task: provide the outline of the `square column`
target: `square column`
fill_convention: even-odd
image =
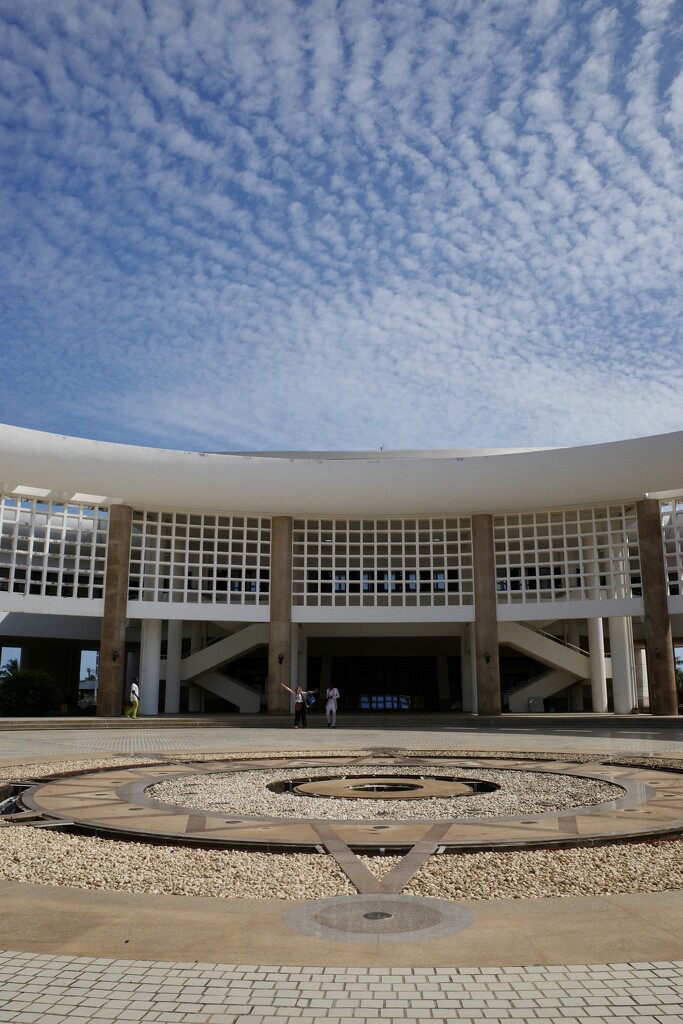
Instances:
[[[290,712],[290,694],[282,687],[282,683],[292,687],[291,675],[292,669],[292,631],[291,608],[292,576],[292,518],[284,516],[277,516],[272,518],[271,529],[270,623],[269,629],[268,678],[268,713],[283,715]]]
[[[142,624],[141,662],[140,683],[140,703],[139,714],[144,715],[157,715],[159,711],[159,698],[160,666],[162,631],[162,621],[154,619],[145,619]]]
[[[496,584],[493,533],[493,516],[480,514],[472,517],[474,592],[475,615],[474,632],[476,675],[477,710],[478,715],[501,715]]]
[[[668,607],[668,599],[661,532],[661,518],[659,502],[654,499],[644,499],[636,504],[643,598],[648,682],[649,682],[651,713],[655,715],[676,715],[678,711],[673,645]]]
[[[180,698],[181,664],[183,628],[183,620],[169,620],[167,626],[167,644],[166,677],[164,708],[165,714],[177,714],[179,710]]]
[[[464,630],[461,645],[462,713],[477,714],[476,669],[473,638],[474,623],[467,623]]]
[[[97,716],[120,716],[126,696],[124,692],[126,663],[125,650],[126,619],[127,611],[132,510],[128,505],[112,505],[109,512],[107,555],[104,595],[104,611],[101,627]]]

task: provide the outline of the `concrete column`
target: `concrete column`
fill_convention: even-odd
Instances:
[[[321,693],[324,695],[327,689],[331,687],[332,683],[332,657],[328,655],[324,655],[321,659],[320,684]]]
[[[292,552],[292,521],[290,517],[275,516],[271,523],[270,625],[269,632],[268,693],[268,714],[289,714],[290,706],[290,695],[282,686],[282,682],[291,687],[292,657],[291,628]]]
[[[104,593],[104,610],[101,627],[97,716],[119,716],[127,696],[124,692],[126,663],[125,650],[125,635],[127,610],[132,509],[124,505],[112,505],[109,512],[109,520],[106,569]]]
[[[630,714],[637,705],[635,682],[635,666],[633,650],[631,621],[629,617],[609,617],[610,650],[611,654],[613,706],[615,714]]]
[[[189,645],[190,651],[194,651],[198,649],[202,646],[204,633],[204,623],[197,621],[187,621],[186,626],[189,633],[189,637],[190,641]],[[190,682],[188,686],[188,712],[193,713],[201,712],[202,708],[202,688]]]
[[[436,659],[437,677],[437,683],[440,709],[446,711],[450,711],[450,690],[448,672],[448,660],[446,655],[437,655]]]
[[[566,634],[568,643],[573,647],[580,649],[581,645],[580,626],[580,620],[576,619],[569,619],[567,625]]]
[[[202,708],[202,688],[190,682],[188,690],[188,712],[193,713],[201,712]]]
[[[601,618],[591,618],[587,620],[591,674],[591,684],[593,712],[603,714],[607,712],[608,706],[604,646],[603,624]]]
[[[474,647],[475,651],[477,706],[479,715],[501,715],[496,586],[493,535],[493,519],[491,515],[480,514],[472,517],[475,620],[474,627]]]
[[[474,624],[469,622],[465,627],[462,640],[461,651],[462,695],[462,709],[464,713],[477,714],[476,673],[476,662],[473,638]]]
[[[584,710],[583,697],[583,683],[580,681],[571,686],[569,695],[570,709],[573,712],[581,712]]]
[[[648,686],[646,652],[645,648],[640,647],[635,652],[636,680],[638,705],[639,709],[645,710],[649,710],[650,706],[649,690]]]
[[[181,665],[183,629],[183,620],[168,620],[167,633],[167,655],[164,711],[168,714],[175,714],[179,713],[180,695]]]
[[[157,715],[159,710],[160,653],[161,655],[162,620],[148,619],[142,621],[141,665],[140,682],[140,715]]]
[[[197,621],[189,621],[187,625],[190,643],[190,651],[193,652],[199,649],[203,645],[204,635],[204,623]]]
[[[302,689],[306,689],[307,679],[307,640],[302,626],[297,624],[292,624],[291,629],[291,671],[290,676],[291,682],[288,683],[292,689],[297,685],[301,685]]]
[[[644,611],[644,620],[651,710],[653,715],[676,715],[678,711],[673,645],[668,607],[667,585],[662,546],[660,506],[656,499],[644,499],[636,504]]]

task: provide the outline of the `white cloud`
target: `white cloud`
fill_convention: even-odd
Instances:
[[[653,0],[636,10],[539,0],[395,3],[198,0],[190,7],[176,0],[21,5],[0,1],[0,278],[5,316],[0,361],[6,391],[2,419],[50,429],[176,446],[258,448],[570,444],[681,428],[681,131],[683,87],[672,72],[674,6]]]

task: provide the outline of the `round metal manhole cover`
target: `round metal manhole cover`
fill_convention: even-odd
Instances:
[[[420,941],[445,937],[466,930],[475,922],[475,914],[468,909],[451,902],[421,897],[393,895],[356,895],[313,901],[298,905],[283,915],[283,921],[292,930],[321,939],[359,943],[380,941],[394,943]]]

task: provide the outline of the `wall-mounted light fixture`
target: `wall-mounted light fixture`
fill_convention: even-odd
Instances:
[[[111,654],[112,660],[113,662],[117,662],[119,658],[120,654],[118,649],[116,649],[112,651],[112,656]]]
[[[484,659],[487,664],[489,664],[491,660],[491,654],[487,651],[484,655]]]
[[[655,653],[655,659],[660,661],[661,657],[661,653],[659,648],[655,648],[654,655]]]
[[[281,653],[278,655],[278,659],[277,659],[279,664],[282,665],[284,661],[284,655],[285,654]]]

